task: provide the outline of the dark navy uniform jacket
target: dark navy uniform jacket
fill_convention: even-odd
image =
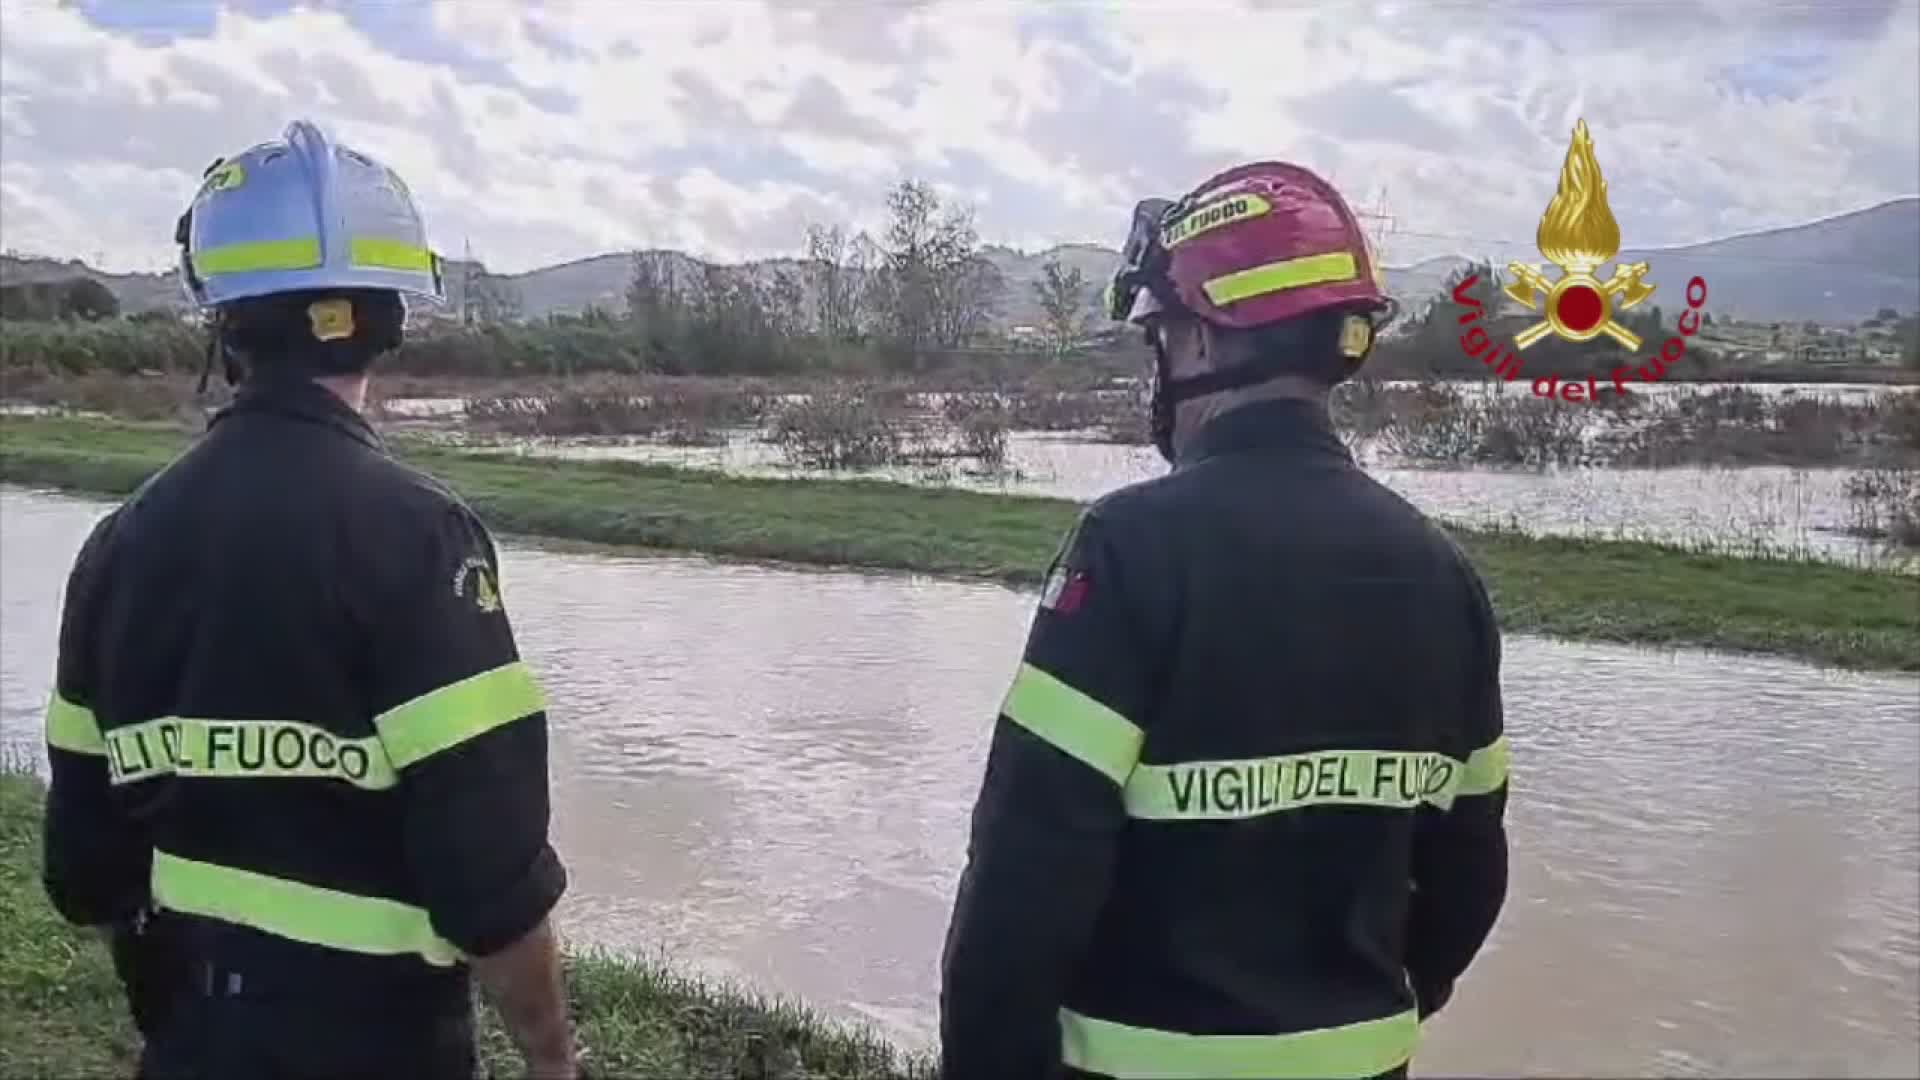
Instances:
[[[1168,475],[1111,493],[1087,509],[1052,566],[1019,668],[996,723],[943,962],[942,1029],[946,1076],[1004,1080],[1060,1074],[1172,1077],[1370,1077],[1404,1067],[1415,1050],[1423,1017],[1441,1006],[1491,930],[1506,893],[1506,756],[1499,677],[1501,641],[1482,581],[1449,538],[1356,466],[1319,405],[1277,400],[1237,407],[1201,431],[1196,453]]]
[[[58,911],[76,924],[114,923],[150,907],[201,927],[204,948],[247,957],[252,969],[314,994],[352,995],[369,1004],[428,1000],[465,1007],[467,957],[495,952],[533,928],[561,896],[567,876],[548,842],[547,730],[542,693],[520,658],[501,597],[495,547],[473,513],[441,485],[395,460],[360,415],[318,383],[283,376],[249,381],[197,442],[96,525],[81,548],[67,585],[47,737],[52,771],[45,831],[45,886]]]

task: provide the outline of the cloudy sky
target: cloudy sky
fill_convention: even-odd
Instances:
[[[879,227],[888,186],[918,176],[975,205],[984,238],[1032,250],[1064,241],[1118,246],[1132,202],[1147,194],[1179,195],[1218,169],[1252,158],[1283,157],[1321,170],[1364,206],[1381,196],[1395,223],[1385,251],[1391,264],[1533,236],[1576,118],[1587,119],[1627,244],[1652,247],[1801,222],[1920,192],[1920,0],[1627,0],[1363,3],[1359,0],[949,0],[577,0],[541,5],[494,0],[5,0],[0,10],[0,244],[19,251],[82,257],[118,270],[168,264],[172,224],[209,160],[277,136],[292,117],[309,116],[398,169],[423,203],[436,247],[455,255],[467,244],[496,270],[515,271],[610,250],[663,245],[729,260],[796,250],[810,220]]]

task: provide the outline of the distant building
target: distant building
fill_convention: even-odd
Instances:
[[[1796,362],[1816,365],[1833,364],[1858,364],[1866,361],[1867,357],[1864,344],[1858,341],[1842,339],[1824,339],[1801,342],[1794,350],[1793,357]]]
[[[1838,365],[1843,364],[1892,364],[1900,362],[1902,351],[1896,328],[1871,320],[1856,327],[1828,327],[1813,323],[1754,323],[1722,318],[1700,328],[1699,342],[1737,362],[1754,358],[1770,364]]]

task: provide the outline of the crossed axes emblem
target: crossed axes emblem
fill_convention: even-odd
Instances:
[[[1515,280],[1503,291],[1511,298],[1531,311],[1543,312],[1544,319],[1515,336],[1515,344],[1523,350],[1553,332],[1574,341],[1585,341],[1601,334],[1611,337],[1630,351],[1637,351],[1641,338],[1614,320],[1613,312],[1631,309],[1653,294],[1656,287],[1641,280],[1650,268],[1645,262],[1616,266],[1611,277],[1603,283],[1583,269],[1567,270],[1557,282],[1549,282],[1535,265],[1513,262],[1508,265],[1508,272]],[[1597,325],[1577,330],[1567,327],[1559,314],[1559,303],[1569,292],[1589,291],[1600,306],[1600,320]],[[1618,297],[1617,305],[1608,305],[1608,298]],[[1538,300],[1545,293],[1544,308]]]

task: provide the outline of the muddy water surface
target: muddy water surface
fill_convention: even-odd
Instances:
[[[506,543],[504,593],[526,652],[553,697],[556,833],[574,880],[562,914],[570,937],[653,953],[872,1021],[905,1043],[924,1043],[933,1031],[938,952],[991,720],[1024,634],[1032,598],[991,587],[555,552]],[[1422,1073],[1605,1075],[1920,1075],[1920,680],[1828,674],[1790,663],[1571,645],[1517,637],[1509,639],[1506,690],[1515,757],[1513,894],[1489,949],[1428,1031]],[[100,504],[6,489],[0,503],[0,735],[15,753],[36,754],[62,579]]]

